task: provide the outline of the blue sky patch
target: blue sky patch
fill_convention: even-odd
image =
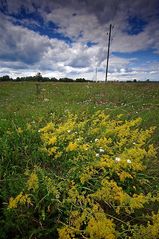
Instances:
[[[142,50],[134,52],[128,53],[112,52],[113,55],[118,57],[127,59],[134,58],[139,60],[137,61],[144,61],[144,62],[149,60],[150,58],[152,62],[153,61],[158,61],[159,59],[159,55],[154,53],[153,50],[154,49],[148,49],[146,50]]]
[[[125,31],[130,35],[136,35],[142,32],[143,32],[144,29],[147,24],[148,23],[144,20],[136,16],[129,16],[128,21],[128,27]]]
[[[44,23],[44,21],[41,15],[36,11],[31,13],[28,13],[24,10],[26,9],[21,8],[21,11],[16,14],[10,14],[11,17],[13,17],[13,21],[14,25],[17,25],[22,26],[28,29],[38,33],[43,36],[48,36],[49,38],[61,40],[68,44],[72,44],[73,43],[73,39],[69,38],[71,37],[66,36],[58,30],[60,29],[58,25],[51,21],[49,21],[46,23]]]
[[[97,45],[97,43],[90,41],[88,41],[87,44],[88,47],[91,47]]]

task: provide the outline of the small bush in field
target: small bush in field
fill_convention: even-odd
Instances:
[[[34,165],[34,168],[27,168],[24,172],[23,176],[25,182],[18,195],[14,197],[10,197],[6,210],[6,215],[14,220],[18,225],[16,229],[21,238],[58,238],[62,239],[85,238],[113,239],[118,238],[140,238],[155,239],[159,238],[159,203],[159,194],[156,192],[150,192],[150,184],[145,172],[147,164],[156,157],[156,152],[153,145],[148,143],[155,128],[144,130],[139,127],[141,120],[140,118],[129,121],[123,120],[121,114],[114,120],[103,112],[99,111],[92,116],[86,115],[79,116],[70,114],[55,122],[49,122],[44,127],[39,129],[41,144],[39,151],[47,155],[47,164],[45,162]]]

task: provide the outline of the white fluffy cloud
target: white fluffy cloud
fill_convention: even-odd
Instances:
[[[79,43],[72,46],[70,46],[64,42],[56,39],[50,39],[46,36],[40,36],[39,34],[32,31],[24,28],[20,26],[16,26],[3,17],[3,19],[1,15],[2,22],[2,27],[0,27],[1,36],[0,47],[0,59],[1,73],[7,72],[7,68],[10,74],[12,70],[12,75],[16,75],[16,72],[23,74],[28,73],[35,74],[36,71],[41,71],[45,74],[52,72],[53,76],[55,71],[57,76],[64,76],[68,73],[70,73],[73,71],[80,72],[80,73],[88,71],[88,68],[91,67],[91,62],[94,57],[88,54],[94,49],[89,49]],[[5,34],[2,33],[5,32]],[[91,59],[88,58],[91,57]],[[59,74],[56,73],[59,72]]]
[[[115,0],[111,1],[98,0],[92,1],[75,1],[67,0],[64,2],[60,0],[52,2],[48,1],[44,1],[27,0],[22,4],[20,0],[13,1],[9,0],[6,3],[7,14],[0,13],[1,22],[0,20],[0,68],[1,66],[0,74],[8,73],[13,76],[34,74],[39,70],[43,75],[59,77],[67,76],[75,78],[78,77],[86,77],[93,80],[96,67],[98,67],[99,75],[100,80],[104,80],[107,48],[107,42],[108,38],[107,33],[110,22],[114,23],[114,28],[112,34],[111,51],[115,52],[130,53],[147,49],[152,48],[156,54],[159,54],[159,21],[154,18],[152,13],[155,12],[154,7],[157,1],[155,0],[150,1],[136,0],[132,2],[123,0],[119,1]],[[158,65],[159,61],[155,61],[147,63],[143,66],[134,62],[138,62],[136,58],[130,56],[130,58],[118,57],[111,53],[110,62],[109,79],[120,80],[136,78],[140,79],[151,78],[157,81],[158,69]],[[64,39],[52,38],[34,29],[28,29],[28,23],[39,26],[38,20],[32,18],[16,19],[16,14],[20,12],[22,7],[28,13],[38,13],[43,19],[44,23],[44,27],[50,22],[57,25],[57,33],[62,35]],[[127,19],[129,15],[135,14],[140,17],[141,15],[148,22],[143,31],[136,35],[130,35],[124,30],[128,27]],[[70,38],[72,43],[67,44],[64,37]]]

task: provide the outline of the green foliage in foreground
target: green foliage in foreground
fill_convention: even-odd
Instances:
[[[15,127],[7,131],[1,135],[0,149],[2,158],[1,165],[1,219],[0,217],[1,238],[39,238],[37,239],[52,238],[68,239],[79,238],[104,239],[126,238],[138,239],[142,238],[151,239],[159,239],[159,189],[151,184],[151,178],[147,176],[146,169],[147,165],[157,158],[157,153],[153,145],[150,140],[155,129],[154,127],[147,129],[141,129],[141,119],[126,120],[123,115],[119,115],[114,119],[106,114],[102,111],[98,111],[93,114],[84,113],[80,115],[67,112],[61,117],[54,116],[47,123],[43,119],[37,123],[28,123],[22,127]]]
[[[33,238],[43,239],[50,238],[128,238],[140,238],[153,239],[158,238],[158,194],[159,188],[158,155],[159,127],[155,129],[151,126],[158,126],[159,120],[159,84],[105,84],[55,83],[7,83],[0,83],[0,157],[1,162],[0,169],[0,238]],[[95,113],[99,110],[104,110],[105,114]],[[152,145],[155,145],[156,153]],[[136,119],[141,117],[142,121]],[[97,120],[96,124],[92,123]]]

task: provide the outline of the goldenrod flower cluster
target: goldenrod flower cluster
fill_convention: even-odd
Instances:
[[[27,186],[28,190],[33,189],[34,191],[38,189],[39,185],[38,177],[36,173],[34,172],[32,172],[27,182]]]
[[[54,160],[53,162],[59,170],[51,173],[56,177],[48,176],[43,168],[36,168],[31,172],[29,172],[26,184],[26,193],[31,192],[37,196],[36,191],[42,197],[36,201],[43,203],[42,209],[43,221],[52,212],[56,205],[59,211],[57,228],[59,235],[59,239],[89,238],[93,239],[138,238],[155,239],[159,238],[159,230],[157,226],[159,223],[159,214],[156,209],[153,215],[148,215],[147,221],[145,216],[149,211],[146,209],[149,204],[159,203],[159,198],[146,190],[148,181],[144,177],[147,162],[156,157],[156,151],[153,145],[147,143],[153,132],[154,128],[143,130],[139,126],[142,119],[138,118],[130,121],[122,119],[122,115],[117,116],[116,119],[112,119],[102,111],[99,111],[94,114],[86,118],[81,114],[81,118],[69,113],[58,123],[50,122],[39,131],[42,144],[41,148],[49,157],[50,161]],[[14,205],[16,199],[11,198],[8,207],[16,208],[18,204]],[[138,219],[138,216],[145,220],[143,225]]]
[[[25,204],[29,205],[33,204],[31,202],[31,200],[28,194],[23,194],[22,192],[14,198],[12,197],[10,198],[8,206],[8,209],[14,209],[18,207],[18,205],[25,205]]]

